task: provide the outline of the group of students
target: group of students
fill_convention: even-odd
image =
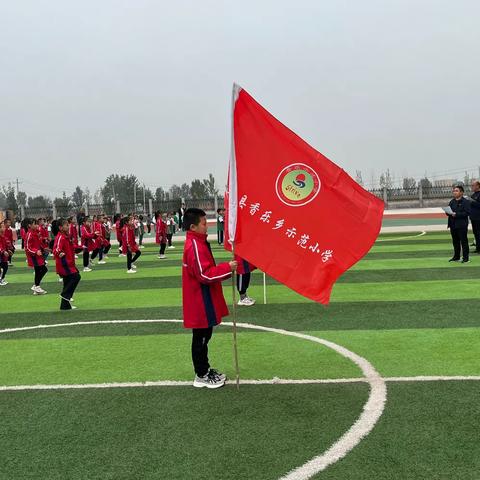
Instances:
[[[116,230],[116,236],[119,246],[119,256],[126,257],[128,274],[136,273],[136,262],[140,256],[145,226],[141,215],[115,215],[113,224],[111,218],[105,215],[95,215],[91,217],[82,214],[64,219],[26,218],[12,229],[11,220],[7,219],[0,223],[0,286],[9,285],[6,276],[15,251],[15,244],[18,237],[22,238],[22,248],[25,252],[27,264],[34,270],[34,282],[31,288],[33,295],[44,295],[48,292],[41,287],[41,283],[48,270],[48,258],[51,254],[55,260],[56,272],[65,285],[61,295],[61,310],[72,309],[73,294],[80,280],[80,275],[74,260],[81,255],[83,262],[83,272],[91,272],[95,261],[100,265],[105,264],[112,245],[110,241],[112,228]],[[159,211],[155,213],[156,225],[156,241],[160,245],[159,258],[164,259],[166,247],[175,248],[171,242],[177,226],[171,214],[163,215]]]

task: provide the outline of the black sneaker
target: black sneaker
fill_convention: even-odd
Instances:
[[[448,261],[451,262],[458,262],[461,260],[458,258],[452,258]]]
[[[220,379],[218,376],[214,375],[209,371],[205,376],[201,377],[196,375],[194,379],[193,386],[199,388],[206,387],[210,389],[214,389],[222,387],[225,383],[225,380]]]
[[[209,374],[213,375],[224,381],[227,379],[226,375],[217,371],[216,369],[210,368],[209,370]]]
[[[470,260],[468,259],[462,259],[461,263],[470,263]]]

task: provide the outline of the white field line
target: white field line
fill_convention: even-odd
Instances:
[[[93,389],[137,388],[154,387],[192,387],[192,381],[179,381],[163,380],[161,381],[129,382],[97,383],[83,384],[44,384],[22,385],[8,385],[0,386],[0,391],[22,391],[31,390],[35,391],[48,390]],[[356,378],[314,379],[285,379],[277,378],[261,380],[248,379],[240,380],[240,385],[299,385],[322,384],[339,384],[368,383],[367,379],[363,377]],[[415,376],[413,377],[383,377],[384,382],[415,382],[438,381],[480,381],[480,376]],[[225,382],[228,385],[233,385],[237,383],[233,380]]]
[[[377,239],[376,243],[377,242],[383,242],[399,240],[407,239],[411,239],[420,237],[426,235],[427,233],[426,231],[422,231],[422,232],[416,235],[412,235],[408,236],[398,237],[386,239]]]

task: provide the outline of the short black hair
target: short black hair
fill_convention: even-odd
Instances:
[[[461,192],[464,192],[464,188],[463,185],[456,185],[455,184],[454,189],[458,188]]]
[[[183,218],[183,225],[185,230],[188,231],[191,229],[191,225],[197,225],[200,223],[201,217],[202,217],[206,216],[206,212],[201,209],[195,208],[188,208],[185,212]]]

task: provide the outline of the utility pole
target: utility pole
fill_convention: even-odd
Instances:
[[[137,209],[136,200],[136,182],[135,180],[134,187],[134,211],[136,214],[136,207]]]
[[[17,177],[16,180],[16,190],[17,196],[18,198],[19,190],[19,181]]]
[[[145,184],[143,184],[143,211],[145,215],[146,212],[146,201],[145,188]]]

